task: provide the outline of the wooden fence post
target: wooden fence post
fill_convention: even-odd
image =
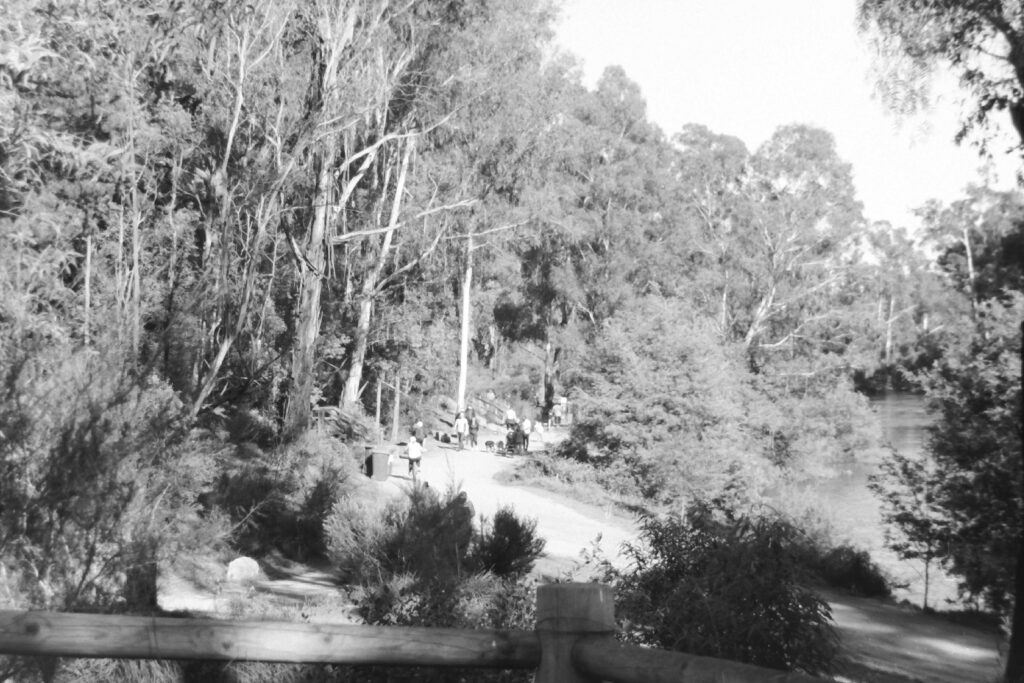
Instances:
[[[541,660],[534,683],[597,683],[599,679],[588,676],[576,670],[572,661],[572,648],[580,638],[614,634],[615,630],[613,591],[609,586],[593,583],[566,583],[540,586],[537,591],[537,619],[536,628],[541,646]]]

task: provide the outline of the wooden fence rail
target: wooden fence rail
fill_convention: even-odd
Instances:
[[[343,625],[40,612],[0,611],[0,654],[57,657],[220,660],[369,665],[537,669],[536,683],[585,683],[603,681],[618,683],[730,683],[808,683],[819,679],[720,660],[619,644],[614,637],[613,595],[609,587],[597,584],[551,584],[538,588],[536,631],[511,631]]]

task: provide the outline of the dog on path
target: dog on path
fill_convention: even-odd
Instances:
[[[488,452],[494,452],[495,448],[495,442],[491,440],[487,440],[484,444],[485,448]]]

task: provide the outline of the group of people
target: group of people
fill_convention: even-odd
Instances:
[[[454,424],[456,434],[458,450],[462,451],[466,442],[471,448],[475,448],[477,445],[480,424],[479,419],[472,407],[468,407],[465,411],[458,411]]]
[[[530,436],[535,428],[540,429],[540,423],[535,425],[527,415],[520,420],[517,416],[514,408],[510,407],[506,412],[504,419],[506,430],[506,438],[505,442],[507,450],[516,453],[525,453],[529,448],[529,442]]]
[[[506,446],[509,451],[524,452],[529,448],[530,435],[535,428],[540,429],[540,424],[535,425],[528,416],[519,421],[514,409],[510,407],[504,416],[506,431]],[[454,422],[457,449],[462,451],[467,445],[471,448],[477,448],[480,426],[480,419],[472,407],[468,407],[463,411],[459,411],[456,415]],[[417,419],[412,428],[408,443],[407,454],[409,462],[409,475],[415,476],[422,459],[424,445],[428,437],[427,431],[422,419]]]
[[[533,422],[528,415],[519,420],[514,408],[509,407],[504,416],[504,425],[506,429],[505,448],[508,452],[521,453],[528,452],[531,434],[542,429],[542,424]],[[457,449],[462,451],[467,445],[471,448],[477,448],[480,426],[480,419],[472,407],[468,407],[463,411],[456,412],[454,427]],[[412,427],[408,445],[409,474],[415,478],[422,459],[424,444],[429,437],[422,419],[418,419]],[[488,441],[489,448],[493,445]]]

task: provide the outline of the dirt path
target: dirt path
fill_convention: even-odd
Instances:
[[[997,651],[1002,640],[1000,635],[953,623],[940,617],[890,603],[827,591],[823,596],[831,605],[842,650],[839,680],[867,683],[989,683],[997,679],[1003,664]],[[547,540],[547,556],[539,563],[535,573],[550,577],[572,570],[584,549],[599,535],[603,554],[617,566],[625,566],[627,559],[621,555],[621,545],[636,538],[636,524],[627,516],[604,508],[574,502],[543,490],[500,483],[495,475],[515,466],[515,459],[483,451],[457,450],[453,444],[442,444],[430,439],[425,450],[421,477],[435,487],[443,489],[451,483],[458,484],[474,504],[478,513],[490,516],[502,505],[511,504],[519,514],[536,518],[538,533]],[[410,484],[404,459],[393,470],[393,475],[386,484],[377,484],[397,493]]]
[[[860,598],[829,591],[822,596],[829,601],[841,640],[842,653],[850,680],[870,682],[901,683],[912,681],[944,683],[990,683],[997,680],[1005,663],[1000,659],[999,648],[1003,641],[1000,635],[970,627],[958,625],[939,616],[873,599]]]
[[[449,484],[456,484],[466,492],[478,515],[491,518],[500,507],[510,504],[519,515],[537,519],[537,533],[546,540],[545,555],[536,565],[535,574],[545,577],[558,577],[579,565],[581,551],[590,549],[597,538],[604,555],[617,566],[624,566],[626,560],[621,553],[622,544],[636,538],[635,523],[626,516],[601,507],[571,501],[544,490],[500,483],[496,478],[499,473],[515,466],[515,458],[488,452],[483,448],[458,451],[454,444],[444,444],[429,438],[423,456],[421,476],[431,486],[443,491]],[[400,460],[392,467],[392,478],[377,485],[396,493],[411,485],[405,460]],[[488,439],[497,440],[500,436],[486,432],[481,434],[480,443]]]
[[[938,617],[877,600],[852,597],[836,591],[825,591],[823,597],[830,603],[841,643],[840,681],[864,683],[990,683],[998,678],[1002,665],[999,653],[1000,635],[956,624]],[[589,549],[598,537],[603,555],[620,568],[627,564],[621,552],[622,544],[636,539],[636,523],[626,515],[605,508],[579,503],[539,489],[500,483],[495,476],[515,466],[517,460],[481,450],[463,450],[429,439],[424,455],[421,478],[440,491],[453,483],[464,489],[479,515],[491,516],[503,505],[512,505],[519,515],[537,519],[537,533],[546,540],[546,555],[535,567],[537,577],[563,577],[573,571],[575,580],[588,580],[587,570],[579,567],[581,550]],[[296,566],[296,570],[258,582],[254,589],[268,598],[297,601],[335,590],[330,574]],[[162,586],[160,602],[165,609],[179,609],[223,615],[230,614],[231,595],[209,595],[173,577]],[[404,460],[396,460],[388,481],[371,483],[384,495],[401,495],[411,485]],[[480,440],[497,438],[488,434]]]

